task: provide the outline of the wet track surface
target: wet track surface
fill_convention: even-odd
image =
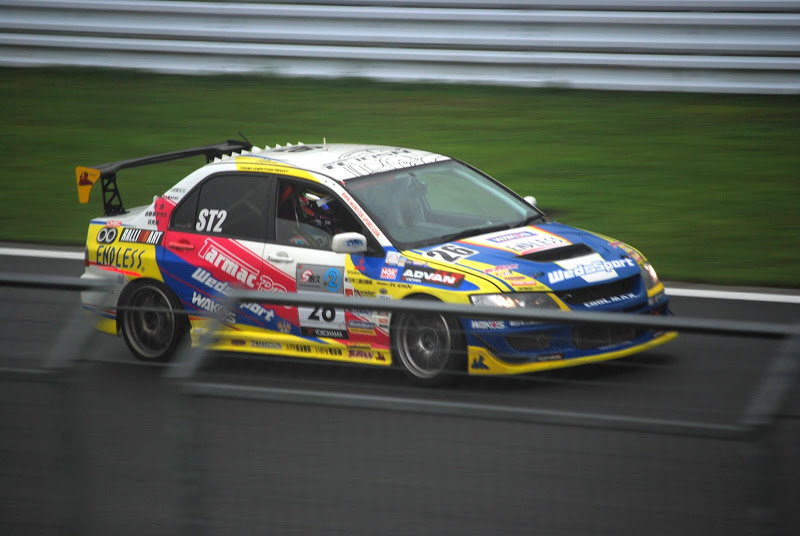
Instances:
[[[482,496],[464,500],[462,486],[488,487],[498,501],[528,504],[516,494],[521,485],[513,471],[527,463],[513,456],[493,461],[491,436],[511,445],[530,441],[519,423],[455,422],[453,418],[400,414],[391,436],[371,437],[369,444],[351,442],[383,418],[379,412],[336,409],[312,413],[302,408],[231,401],[212,404],[203,403],[202,437],[209,439],[203,450],[204,463],[220,468],[205,475],[215,490],[232,484],[235,474],[269,472],[282,489],[271,488],[255,524],[273,518],[275,533],[367,533],[389,525],[396,534],[417,532],[421,522],[429,533],[526,533],[533,516],[546,515],[552,520],[541,527],[551,533],[577,533],[569,511],[583,511],[588,533],[639,532],[657,527],[664,510],[638,512],[629,523],[610,521],[630,498],[605,504],[573,491],[558,491],[562,499],[544,512],[515,507],[500,516]],[[542,409],[734,425],[746,407],[780,341],[739,337],[682,334],[677,340],[646,353],[606,363],[509,378],[464,378],[455,385],[437,390],[412,387],[399,371],[282,359],[217,354],[201,372],[202,380],[218,383]],[[176,460],[175,387],[163,378],[165,367],[135,362],[121,339],[100,335],[94,337],[80,366],[80,384],[86,387],[79,403],[86,409],[81,430],[86,449],[83,464],[87,484],[84,499],[95,513],[86,523],[91,532],[172,534],[178,526],[181,508],[174,480]],[[650,452],[638,467],[607,456],[565,478],[565,469],[557,460],[540,468],[554,493],[565,483],[601,493],[606,481],[602,467],[616,475],[637,470],[650,478],[677,470],[669,459],[685,449],[697,455],[693,467],[677,466],[688,473],[708,472],[698,482],[717,482],[711,491],[686,482],[701,498],[714,494],[731,513],[746,509],[747,497],[721,493],[744,483],[724,469],[738,464],[738,458],[683,441],[667,448],[669,441],[636,437]],[[17,362],[40,362],[66,318],[78,313],[76,293],[3,288],[3,354]],[[800,321],[800,305],[686,298],[672,298],[673,312],[684,317],[791,322]],[[558,451],[561,437],[567,450],[594,446],[600,454],[618,452],[630,461],[633,450],[620,445],[624,436],[605,437],[582,429],[547,430],[548,443],[538,447],[542,452]],[[0,271],[66,275],[80,275],[81,262],[0,256]],[[428,463],[448,469],[436,490],[417,486],[405,480],[430,467],[409,454],[402,429],[417,427],[413,448],[426,447]],[[252,527],[252,523],[232,524],[263,489],[255,484],[252,490],[233,491],[226,519],[210,526],[221,529]],[[706,526],[696,520],[706,506],[701,505],[676,528],[701,528],[704,533],[745,533],[734,514],[727,523]],[[358,484],[368,478],[387,478],[394,488],[410,491],[405,497],[374,497],[371,487]],[[289,452],[300,455],[283,462],[300,476],[288,482],[266,461]],[[472,441],[473,455],[453,465],[438,449],[460,448]],[[798,491],[796,455],[785,468],[790,489]],[[357,513],[342,511],[344,487],[353,491]],[[338,497],[327,502],[304,494],[306,479],[323,495]],[[681,503],[668,490],[645,501]],[[785,440],[796,445],[800,430],[794,425]],[[310,510],[318,512],[319,524],[307,518]],[[394,466],[380,465],[377,459],[395,459]],[[234,442],[235,459],[223,458]],[[417,511],[413,524],[402,512]],[[356,466],[341,462],[355,458],[364,461]],[[790,413],[799,415],[796,395]],[[659,447],[672,454],[658,455]]]

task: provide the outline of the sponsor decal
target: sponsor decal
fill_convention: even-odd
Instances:
[[[609,246],[620,249],[626,252],[635,262],[640,263],[644,262],[643,258],[636,250],[624,243],[619,241],[609,242]]]
[[[366,350],[350,349],[348,352],[348,356],[352,358],[368,359],[372,359],[373,355],[371,351]]]
[[[513,287],[517,288],[522,287],[528,288],[535,287],[539,284],[536,280],[526,277],[522,277],[508,282]]]
[[[510,320],[508,323],[509,327],[517,327],[534,326],[540,324],[540,322],[533,321],[529,321]]]
[[[512,271],[518,269],[519,265],[515,263],[510,263],[512,264],[508,264],[491,267],[483,270],[483,273],[490,275],[497,275],[495,276],[504,275],[509,275]]]
[[[563,354],[547,354],[549,355],[545,355],[537,356],[537,361],[542,362],[551,361],[555,361],[563,359]]]
[[[397,278],[398,268],[382,267],[380,273],[380,279],[393,280]]]
[[[211,298],[197,292],[193,292],[192,305],[216,315],[220,315],[226,323],[235,323],[236,319],[235,314],[231,311],[226,310],[222,305]]]
[[[98,243],[105,244],[109,244],[113,243],[116,239],[118,234],[118,229],[114,227],[102,227],[98,232],[96,239]]]
[[[341,194],[342,199],[347,203],[357,216],[368,228],[372,232],[374,236],[380,238],[382,233],[371,219],[351,196],[344,190]]]
[[[143,265],[142,258],[146,251],[129,247],[126,248],[101,245],[97,249],[95,262],[100,265],[111,266],[122,269],[130,269],[140,271]]]
[[[350,239],[346,241],[346,246],[349,247],[363,247],[365,244],[363,240],[359,239]]]
[[[425,255],[434,258],[439,258],[448,262],[454,262],[469,257],[478,253],[477,251],[465,247],[452,244],[448,244],[431,249],[425,252]]]
[[[515,253],[519,255],[523,255],[556,247],[568,245],[571,243],[560,237],[545,232],[527,228],[528,229],[508,232],[502,232],[482,238],[469,241],[476,244],[504,249]]]
[[[491,320],[471,320],[470,322],[472,329],[491,330],[502,330],[506,329],[505,321]]]
[[[323,338],[344,339],[348,339],[347,332],[343,330],[325,328],[303,327],[302,330],[303,335]]]
[[[78,184],[80,186],[91,186],[93,185],[95,181],[91,180],[87,171],[84,171],[80,174]]]
[[[393,266],[403,266],[406,262],[406,258],[402,256],[399,252],[391,251],[387,253],[385,260],[385,264]]]
[[[276,283],[269,277],[251,265],[210,239],[206,239],[205,243],[198,253],[199,257],[220,270],[224,273],[239,281],[251,289],[278,292],[286,292],[285,287]]]
[[[122,221],[120,220],[108,220],[106,223],[106,227],[118,227],[122,226]]]
[[[344,350],[338,348],[328,347],[315,347],[314,349],[315,353],[322,355],[341,356]]]
[[[284,333],[288,333],[291,332],[291,328],[292,326],[290,322],[284,320],[280,320],[276,322],[276,326],[280,332]]]
[[[299,291],[326,292],[333,292],[337,293],[342,291],[343,278],[342,269],[334,267],[319,265],[298,265],[296,269],[297,285]]]
[[[285,348],[290,351],[301,353],[311,353],[311,346],[309,345],[289,344],[285,344]]]
[[[251,347],[270,349],[274,350],[278,350],[282,349],[282,345],[278,343],[262,341],[251,341]]]
[[[609,297],[610,298],[602,298],[582,303],[584,304],[582,305],[589,308],[591,307],[595,307],[603,305],[608,305],[631,299],[636,298],[636,293],[627,293],[621,295]]]
[[[483,355],[479,357],[472,360],[471,369],[478,370],[489,370],[489,366],[485,364]]]
[[[652,306],[658,303],[663,300],[665,296],[665,291],[661,291],[659,292],[653,296],[648,298],[648,306]]]
[[[371,322],[362,321],[358,320],[350,320],[347,324],[349,328],[365,330],[370,330],[374,329],[374,324]]]
[[[354,265],[355,269],[359,272],[363,273],[366,268],[365,265],[365,259],[361,256],[358,263]]]
[[[233,289],[227,282],[219,281],[212,276],[210,272],[198,267],[191,276],[194,280],[202,284],[208,288],[226,296],[230,296],[233,291]]]
[[[264,307],[257,303],[245,302],[240,304],[239,308],[244,311],[246,311],[258,317],[258,319],[266,323],[272,320],[275,314],[274,310],[268,309]]]
[[[139,243],[155,245],[160,245],[162,241],[164,232],[160,231],[156,231],[134,228],[126,228],[121,230],[119,241],[129,243]]]
[[[529,237],[534,236],[534,233],[528,230],[514,232],[501,234],[497,236],[487,238],[488,241],[498,244]]]
[[[380,352],[377,352],[375,357],[377,361],[386,361],[386,358],[383,353],[379,351]]]
[[[405,282],[414,283],[427,283],[456,288],[461,285],[464,275],[426,267],[415,267],[413,268],[406,268],[403,272],[401,280]]]
[[[365,334],[370,335],[375,335],[375,323],[358,320],[350,320],[347,324],[348,330],[353,333]]]
[[[571,269],[566,270],[562,269],[548,273],[548,279],[550,284],[557,283],[579,277],[583,277],[595,274],[608,274],[611,276],[617,275],[615,269],[627,267],[637,267],[636,263],[629,258],[619,259],[620,260],[608,261],[599,260],[591,263],[579,265]]]

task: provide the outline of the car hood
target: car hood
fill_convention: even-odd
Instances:
[[[634,276],[640,273],[639,264],[645,260],[636,250],[625,244],[582,230],[554,222],[532,226],[527,226],[479,235],[451,242],[414,250],[428,261],[462,268],[461,272],[479,272],[482,276],[495,281],[499,280],[515,290],[525,291],[550,289],[555,291],[582,287]]]

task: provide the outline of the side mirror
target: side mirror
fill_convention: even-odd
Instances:
[[[345,233],[340,233],[333,236],[331,246],[333,252],[340,253],[353,254],[367,252],[367,241],[364,235],[354,232],[347,232]]]
[[[534,207],[537,207],[537,201],[535,197],[531,196],[525,196],[524,199],[527,203]]]

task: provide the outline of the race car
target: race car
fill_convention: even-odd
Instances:
[[[168,361],[184,339],[196,344],[203,334],[214,328],[214,349],[389,366],[399,364],[412,379],[421,384],[441,384],[456,370],[475,375],[519,374],[618,358],[652,348],[673,339],[677,333],[621,326],[569,325],[531,320],[492,320],[448,315],[428,310],[413,313],[342,307],[241,303],[229,307],[228,298],[235,289],[320,296],[362,297],[387,300],[423,299],[500,308],[627,312],[633,314],[670,315],[669,300],[653,267],[639,251],[621,242],[555,222],[538,209],[533,198],[523,198],[479,170],[455,158],[421,150],[386,146],[346,144],[290,144],[260,149],[245,141],[229,140],[222,143],[75,169],[79,200],[86,203],[95,184],[102,186],[104,215],[90,221],[83,278],[104,280],[112,286],[112,292],[84,291],[82,301],[103,332],[122,336],[136,359]],[[124,169],[202,155],[207,163],[181,180],[147,206],[124,209],[116,175]]]

